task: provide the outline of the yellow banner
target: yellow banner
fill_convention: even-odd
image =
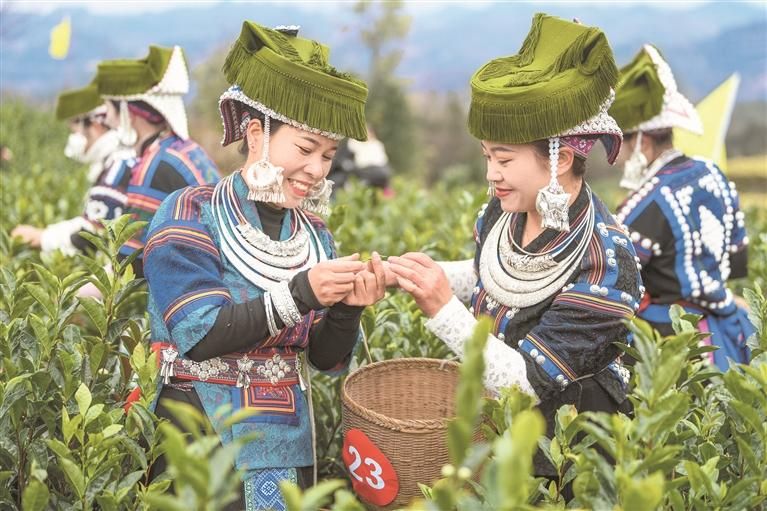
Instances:
[[[699,135],[680,129],[674,128],[674,146],[689,156],[700,156],[714,161],[725,172],[727,162],[725,144],[725,140],[735,102],[740,80],[739,74],[734,73],[695,106],[700,116],[704,129],[704,133]]]
[[[50,40],[49,53],[52,58],[59,60],[65,59],[67,57],[70,45],[71,33],[71,24],[70,19],[67,15],[60,23],[53,27],[50,33]]]

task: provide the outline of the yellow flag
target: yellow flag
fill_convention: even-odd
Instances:
[[[725,140],[735,102],[737,92],[740,82],[740,77],[736,72],[727,79],[696,105],[696,109],[700,116],[704,130],[703,135],[697,135],[685,130],[674,128],[673,133],[675,147],[690,156],[700,156],[713,160],[724,172],[726,168],[726,159]]]
[[[60,60],[66,58],[69,50],[71,34],[71,24],[70,19],[67,15],[60,23],[53,27],[50,34],[50,40],[49,53],[52,58]]]

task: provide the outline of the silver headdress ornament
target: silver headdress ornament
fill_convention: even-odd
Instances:
[[[119,124],[115,131],[118,137],[120,144],[126,147],[133,147],[136,143],[138,139],[138,134],[131,124],[131,120],[128,108],[128,104],[126,100],[120,100],[119,105]]]

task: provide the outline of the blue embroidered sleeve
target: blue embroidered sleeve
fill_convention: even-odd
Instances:
[[[151,295],[171,339],[183,354],[188,351],[204,336],[214,323],[221,306],[232,302],[229,291],[223,282],[221,262],[219,251],[201,217],[201,205],[210,194],[212,187],[195,187],[173,193],[160,207],[150,227],[148,241],[145,250],[145,272]]]

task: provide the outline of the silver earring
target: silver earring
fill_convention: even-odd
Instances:
[[[559,137],[553,137],[549,139],[549,161],[551,176],[549,184],[545,187],[539,190],[536,200],[536,209],[542,218],[542,227],[545,229],[549,228],[564,232],[569,232],[570,228],[569,223],[569,204],[570,194],[565,192],[563,188],[559,183],[557,179],[557,172],[559,160]]]
[[[622,178],[619,184],[621,187],[635,192],[642,184],[648,165],[647,159],[641,150],[642,134],[640,130],[637,135],[637,140],[631,155],[625,163],[624,166]]]
[[[329,202],[332,193],[333,181],[327,179],[323,179],[310,190],[308,195],[301,203],[301,208],[321,216],[326,216],[330,214]]]
[[[492,198],[495,194],[495,183],[493,182],[489,182],[487,192],[488,197]]]
[[[274,166],[269,160],[270,117],[265,116],[264,125],[264,135],[263,150],[261,159],[248,167],[244,172],[243,177],[249,190],[248,199],[260,202],[274,203],[278,204],[286,201],[283,189],[283,168]]]
[[[121,100],[119,108],[119,124],[116,132],[120,144],[126,147],[133,147],[136,143],[138,139],[138,134],[132,126],[131,124],[127,101]]]

